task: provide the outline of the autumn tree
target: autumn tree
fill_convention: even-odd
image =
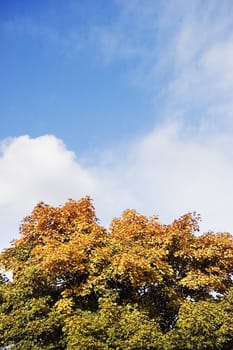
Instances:
[[[12,279],[0,278],[0,346],[10,346],[14,349],[26,350],[33,349],[81,349],[163,350],[202,349],[233,349],[233,343],[233,249],[233,237],[228,233],[213,233],[199,234],[199,216],[194,214],[186,214],[169,225],[162,225],[156,216],[149,218],[132,210],[125,211],[120,218],[113,219],[109,229],[102,227],[97,220],[92,201],[87,197],[77,201],[70,200],[62,207],[53,207],[39,202],[30,215],[24,219],[20,228],[20,238],[13,242],[11,247],[2,251],[0,259],[2,269],[12,273]]]

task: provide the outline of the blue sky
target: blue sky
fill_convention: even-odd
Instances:
[[[121,7],[112,1],[44,1],[40,2],[20,1],[3,1],[1,7],[1,79],[1,92],[2,100],[0,113],[3,117],[4,126],[0,134],[1,138],[27,133],[34,137],[46,133],[51,133],[63,139],[65,143],[75,150],[79,149],[107,147],[118,140],[131,137],[148,129],[153,122],[154,116],[152,105],[150,98],[150,92],[141,87],[139,83],[134,81],[134,71],[137,70],[138,57],[109,58],[99,50],[97,41],[104,31],[108,32],[108,27],[115,26],[120,16]],[[129,30],[130,22],[124,30]]]
[[[39,200],[55,205],[63,204],[67,197],[77,199],[87,194],[92,197],[102,223],[108,224],[111,218],[120,214],[125,208],[132,207],[147,215],[158,214],[163,222],[168,222],[188,211],[198,211],[203,217],[202,230],[233,231],[232,215],[233,205],[233,44],[233,2],[229,0],[218,1],[178,0],[171,1],[135,0],[88,0],[32,1],[2,0],[0,4],[0,121],[0,223],[3,248],[17,233],[20,220],[29,213]]]

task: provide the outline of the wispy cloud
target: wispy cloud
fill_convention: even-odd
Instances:
[[[226,123],[225,127],[229,129],[229,122],[232,126],[233,72],[233,28],[231,15],[233,8],[232,2],[224,1],[220,4],[216,1],[188,1],[169,1],[165,2],[137,1],[132,0],[127,2],[117,1],[119,8],[119,14],[111,26],[103,26],[95,31],[97,45],[104,60],[112,61],[124,58],[136,59],[137,65],[132,66],[132,75],[139,85],[151,91],[154,96],[154,103],[156,107],[157,114],[160,114],[160,119],[170,118],[179,115],[188,123],[196,122],[201,128],[207,121],[214,127]]]
[[[105,28],[96,27],[91,29],[89,36],[90,41],[94,44],[101,57],[106,64],[110,64],[113,60],[117,59],[124,60],[131,60],[141,56],[143,53],[143,48],[134,44],[134,45],[127,39],[123,33],[115,28],[106,30]]]
[[[84,34],[80,32],[77,28],[70,28],[66,30],[59,28],[59,26],[50,24],[45,21],[37,21],[29,16],[17,16],[17,17],[0,22],[0,29],[6,34],[10,35],[15,38],[24,38],[33,40],[34,42],[41,43],[41,42],[50,49],[55,49],[57,53],[62,56],[69,58],[76,57],[80,52],[80,50],[83,46],[85,39]]]

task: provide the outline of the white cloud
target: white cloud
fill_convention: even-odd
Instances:
[[[101,178],[104,184],[102,198],[103,202],[106,198],[105,191],[112,201],[111,210],[117,216],[125,207],[133,207],[148,215],[158,214],[163,222],[167,223],[186,212],[193,211],[199,212],[203,216],[202,230],[229,231],[233,232],[232,216],[233,204],[233,192],[232,183],[233,169],[232,138],[213,134],[209,136],[200,132],[197,136],[187,137],[187,130],[185,126],[173,122],[156,128],[150,134],[146,135],[132,145],[112,168],[106,169],[104,175],[102,170]],[[112,190],[113,183],[117,187]],[[96,170],[97,177],[99,169]]]
[[[133,150],[128,183],[133,183],[138,194],[141,210],[145,207],[152,215],[154,210],[160,215],[162,220],[169,221],[187,211],[196,211],[202,214],[204,221],[203,229],[228,230],[233,230],[231,219],[231,213],[233,206],[231,184],[233,172],[232,157],[228,158],[229,154],[228,149],[232,149],[233,143],[230,139],[224,146],[220,144],[222,138],[205,135],[205,139],[199,136],[189,138],[185,137],[186,129],[173,124],[157,128],[149,135],[145,136],[137,146],[136,150]]]
[[[50,135],[46,135],[32,139],[28,136],[23,136],[6,140],[0,144],[1,155],[0,158],[0,207],[1,217],[0,221],[1,233],[1,246],[3,246],[17,235],[19,222],[22,218],[30,213],[34,205],[41,200],[53,204],[59,205],[69,198],[79,198],[87,194],[94,195],[96,190],[96,184],[95,180],[89,172],[80,166],[75,157],[74,153],[66,149],[65,145],[55,137]]]
[[[113,216],[118,216],[125,208],[135,208],[139,211],[148,215],[158,214],[163,222],[167,223],[188,211],[195,211],[200,212],[204,220],[202,229],[207,230],[212,229],[216,231],[233,231],[232,217],[233,201],[233,189],[232,185],[233,171],[232,153],[227,150],[233,149],[232,139],[222,139],[217,134],[205,139],[201,133],[191,138],[183,137],[186,130],[184,126],[172,123],[154,129],[151,133],[133,143],[118,156],[111,165],[96,162],[95,168],[86,169],[79,164],[73,153],[66,149],[65,145],[54,136],[42,136],[34,139],[27,136],[18,137],[7,141],[2,144],[2,155],[0,159],[0,184],[1,198],[0,205],[1,247],[6,246],[10,240],[16,236],[19,220],[30,213],[36,203],[41,200],[53,205],[63,204],[69,198],[78,199],[86,194],[91,195],[102,223],[107,224]]]

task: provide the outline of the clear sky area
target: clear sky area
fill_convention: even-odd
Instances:
[[[146,215],[158,215],[163,223],[167,223],[187,212],[199,212],[202,218],[201,230],[228,231],[233,232],[233,188],[232,184],[233,172],[233,2],[229,0],[184,1],[124,0],[43,0],[39,1],[19,0],[0,0],[0,216],[1,248],[6,247],[10,240],[17,237],[20,220],[30,213],[36,203],[41,200],[53,205],[61,205],[69,198],[78,199],[85,195],[90,195],[94,202],[100,222],[107,226],[113,216],[119,216],[125,208],[133,208]]]

